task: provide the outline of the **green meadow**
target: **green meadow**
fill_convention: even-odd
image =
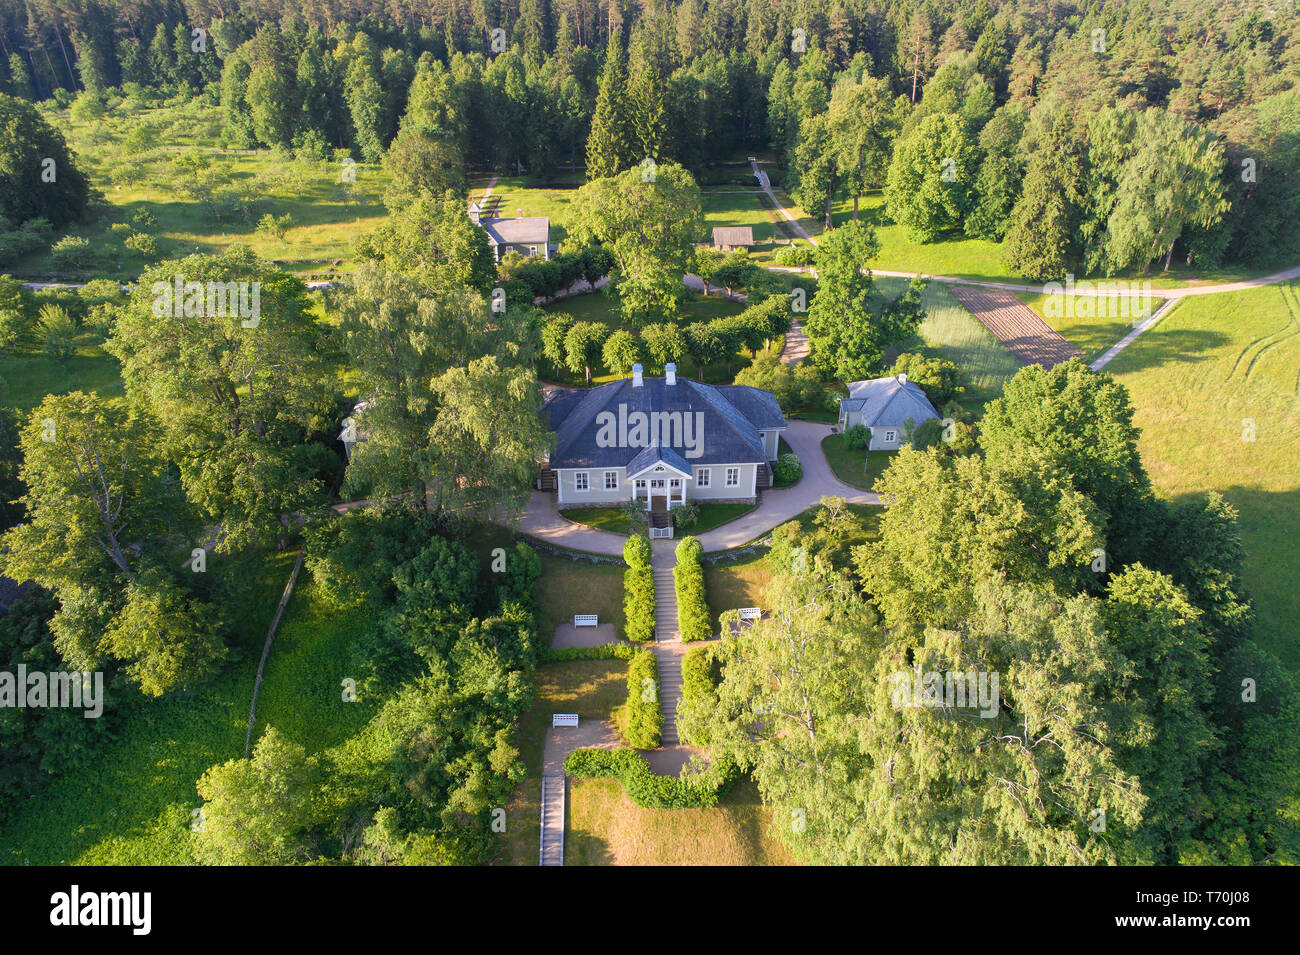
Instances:
[[[1294,283],[1232,293],[1184,299],[1173,311],[1116,357],[1107,370],[1129,389],[1135,408],[1143,461],[1159,493],[1174,500],[1216,489],[1238,508],[1245,547],[1245,582],[1257,605],[1257,639],[1294,668],[1300,667],[1300,640],[1294,624],[1300,616],[1300,596],[1294,584],[1300,572],[1300,390],[1300,296]]]

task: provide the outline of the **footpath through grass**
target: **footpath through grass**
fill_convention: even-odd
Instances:
[[[1300,668],[1300,639],[1294,623],[1300,616],[1300,593],[1294,584],[1300,573],[1300,404],[1300,300],[1295,283],[1219,295],[1188,298],[1117,357],[1107,368],[1130,392],[1136,410],[1135,422],[1141,429],[1140,452],[1159,494],[1174,499],[1218,489],[1239,509],[1246,556],[1245,582],[1257,605],[1257,639],[1293,668]]]

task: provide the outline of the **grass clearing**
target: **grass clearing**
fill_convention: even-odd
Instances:
[[[1295,283],[1184,300],[1157,325],[1126,348],[1107,368],[1130,391],[1141,431],[1140,452],[1158,493],[1173,500],[1217,489],[1238,508],[1245,549],[1245,582],[1257,606],[1256,638],[1294,669],[1300,666],[1300,639],[1294,625],[1300,614],[1300,594],[1294,585],[1300,569],[1300,457],[1300,299]],[[1244,440],[1252,423],[1254,440]]]
[[[47,110],[47,119],[65,135],[93,189],[104,193],[109,208],[98,220],[70,227],[66,233],[90,239],[96,259],[71,273],[56,263],[48,251],[33,253],[5,267],[14,274],[76,278],[110,277],[128,281],[145,269],[148,260],[122,244],[128,232],[113,231],[111,225],[126,223],[146,209],[157,221],[144,229],[158,241],[157,260],[197,252],[217,254],[236,242],[247,245],[263,258],[280,261],[286,270],[305,276],[325,276],[337,260],[345,272],[355,238],[379,225],[388,213],[381,200],[389,178],[380,165],[356,164],[355,183],[343,183],[339,162],[300,160],[268,150],[222,150],[218,145],[222,117],[218,106],[192,102],[178,106],[132,109],[124,105],[95,121],[75,121],[68,110]],[[282,240],[256,232],[257,221],[266,213],[292,216],[293,224]],[[150,143],[184,143],[183,147],[155,146],[133,155],[124,143],[133,129],[151,130]],[[223,211],[203,197],[226,192],[242,196],[248,212]],[[179,168],[176,160],[189,155],[205,166],[192,172]]]
[[[709,605],[711,622],[716,625],[720,614],[727,610],[745,607],[765,606],[767,588],[772,578],[772,571],[765,555],[741,562],[707,565],[703,568],[706,596]]]

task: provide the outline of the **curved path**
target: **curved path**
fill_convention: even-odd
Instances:
[[[879,495],[846,485],[835,477],[820,447],[821,442],[831,431],[832,425],[799,420],[788,420],[784,437],[803,465],[802,478],[793,487],[763,490],[759,507],[736,519],[697,536],[706,552],[722,551],[749,543],[777,526],[792,519],[827,496],[841,497],[854,504],[880,505]],[[559,514],[552,492],[534,492],[524,513],[516,520],[501,518],[499,523],[553,545],[596,554],[621,556],[626,536],[569,521]]]

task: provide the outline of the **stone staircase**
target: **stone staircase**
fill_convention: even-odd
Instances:
[[[543,776],[542,780],[541,807],[541,833],[539,859],[539,866],[562,866],[564,862],[564,845],[566,776]]]
[[[652,566],[655,590],[656,619],[654,652],[657,660],[659,681],[660,702],[664,720],[661,746],[676,746],[679,742],[676,723],[676,714],[682,688],[679,621],[673,574],[675,563],[674,543],[668,541],[652,542]]]

